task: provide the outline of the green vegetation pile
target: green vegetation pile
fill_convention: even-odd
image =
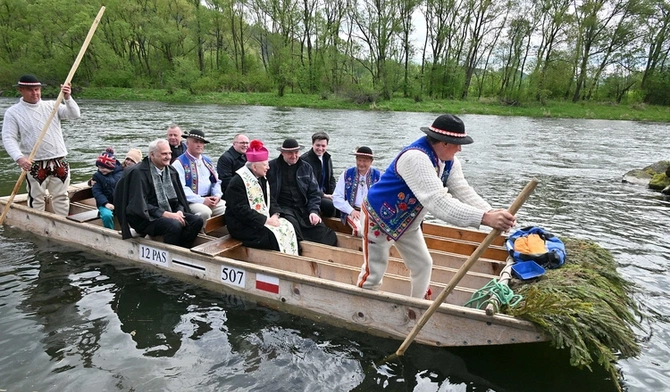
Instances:
[[[571,365],[591,370],[591,366],[595,360],[612,375],[612,379],[620,390],[615,364],[616,360],[638,356],[640,352],[640,347],[633,330],[640,327],[641,315],[632,297],[634,284],[623,279],[616,270],[616,263],[610,252],[590,241],[561,238],[566,246],[567,254],[566,263],[560,268],[546,271],[545,275],[531,282],[522,282],[515,279],[509,284],[515,293],[522,295],[524,299],[518,306],[506,309],[506,313],[531,321],[547,334],[556,348],[570,350]]]

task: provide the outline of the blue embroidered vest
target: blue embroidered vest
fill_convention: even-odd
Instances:
[[[369,190],[364,205],[369,214],[369,219],[393,239],[397,240],[412,223],[423,209],[423,205],[418,200],[402,178],[396,173],[396,164],[401,155],[409,150],[420,150],[428,156],[434,167],[437,175],[439,171],[439,160],[426,137],[422,137],[402,150],[391,163],[378,182]]]
[[[185,186],[189,188],[197,195],[198,193],[198,188],[197,165],[195,160],[188,153],[184,153],[177,158],[183,167],[185,175]],[[203,155],[201,157],[204,164],[210,172],[209,179],[211,183],[209,192],[207,196],[211,194],[212,187],[217,183],[216,173],[214,168],[210,159]]]
[[[358,190],[360,176],[358,174],[358,170],[355,166],[350,168],[345,172],[344,195],[345,200],[353,207],[355,206],[355,201]],[[365,182],[367,185],[369,190],[372,185],[378,182],[381,176],[381,172],[377,169],[371,167],[366,176]],[[342,213],[341,218],[342,224],[346,223],[347,214]]]

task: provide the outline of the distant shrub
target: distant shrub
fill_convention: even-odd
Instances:
[[[202,94],[212,92],[221,91],[221,82],[217,78],[210,76],[205,76],[197,79],[189,85],[189,89],[192,94]]]
[[[144,87],[149,84],[141,80],[143,79],[135,76],[133,71],[120,69],[108,70],[101,69],[95,72],[89,86],[96,87],[118,87],[123,88]]]

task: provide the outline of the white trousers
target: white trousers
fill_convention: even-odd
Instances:
[[[223,214],[225,211],[226,205],[224,200],[220,200],[214,207],[213,209],[208,207],[201,203],[193,203],[189,204],[189,206],[191,213],[199,215],[205,221],[213,216],[217,216]]]
[[[393,240],[376,225],[370,226],[367,212],[364,207],[361,211],[361,221],[364,261],[358,279],[357,286],[368,289],[378,289],[382,282],[383,276],[387,268],[391,245],[395,245],[410,273],[411,287],[411,296],[418,298],[426,297],[430,282],[432,267],[432,260],[421,229],[421,219],[415,220],[397,241]]]
[[[41,211],[45,211],[46,198],[51,196],[51,203],[54,213],[66,217],[69,213],[69,203],[68,190],[70,183],[70,176],[68,172],[65,182],[59,178],[49,175],[45,179],[41,184],[29,174],[26,175],[26,187],[29,197],[28,202],[30,207]]]

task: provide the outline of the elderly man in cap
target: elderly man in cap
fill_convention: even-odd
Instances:
[[[185,247],[191,247],[195,239],[202,228],[204,223],[201,217],[191,213],[176,170],[170,164],[171,155],[169,143],[164,139],[156,139],[149,144],[149,155],[139,163],[125,170],[115,189],[114,196],[114,207],[121,226],[123,239],[132,238],[131,227],[142,235],[163,236],[164,243]]]
[[[187,150],[186,144],[182,139],[183,134],[181,128],[176,124],[172,124],[168,126],[167,133],[167,138],[170,148],[172,157],[170,162],[172,163]]]
[[[67,192],[70,182],[70,169],[66,158],[67,152],[61,128],[61,119],[76,119],[80,117],[80,110],[77,104],[71,97],[71,86],[61,85],[63,100],[35,154],[33,162],[28,159],[55,106],[55,101],[41,101],[41,93],[42,83],[33,75],[23,75],[15,86],[21,95],[19,102],[5,111],[2,130],[2,140],[8,154],[27,174],[28,206],[42,211],[45,209],[47,192],[51,195],[53,211],[58,215],[67,216],[69,212],[69,200]]]
[[[307,240],[333,246],[337,244],[337,235],[323,223],[320,216],[321,193],[318,188],[311,166],[300,158],[299,151],[304,148],[294,139],[286,139],[278,150],[282,153],[279,157],[269,162],[270,168],[267,175],[272,196],[279,204],[282,216],[293,224],[298,241]]]
[[[224,195],[229,183],[236,171],[244,166],[247,161],[246,158],[246,152],[249,146],[249,138],[243,134],[237,134],[234,139],[231,147],[220,156],[217,162],[217,171],[219,178],[221,181],[221,187]]]
[[[225,203],[222,199],[221,183],[210,158],[203,154],[205,144],[210,143],[205,138],[204,132],[200,130],[191,130],[186,136],[187,151],[176,159],[172,164],[177,172],[185,194],[192,212],[201,216],[205,221],[211,217],[223,214],[225,211]]]
[[[341,219],[343,224],[349,225],[352,229],[353,236],[361,236],[360,223],[360,212],[361,206],[371,186],[380,180],[381,172],[377,169],[372,167],[374,156],[370,147],[362,146],[357,149],[354,154],[356,157],[356,166],[349,168],[341,174],[339,178],[333,194],[333,204],[341,213]]]
[[[236,171],[225,194],[226,203],[228,207],[225,213],[226,224],[232,237],[242,241],[245,246],[254,248],[275,250],[294,255],[298,255],[298,244],[293,225],[287,220],[280,217],[279,207],[271,194],[266,175],[269,168],[268,158],[269,153],[260,140],[252,140],[245,154],[247,162],[244,166]]]
[[[446,114],[438,117],[431,126],[420,129],[427,134],[403,149],[394,159],[376,184],[370,189],[362,207],[363,248],[364,260],[358,280],[358,287],[370,289],[379,288],[387,266],[390,248],[394,243],[410,271],[412,297],[430,298],[429,286],[432,267],[432,260],[421,231],[421,223],[427,212],[452,225],[477,227],[484,225],[505,231],[514,225],[515,217],[506,210],[495,210],[472,189],[464,178],[460,162],[455,155],[461,150],[461,146],[474,142],[466,133],[464,124],[457,116]]]

